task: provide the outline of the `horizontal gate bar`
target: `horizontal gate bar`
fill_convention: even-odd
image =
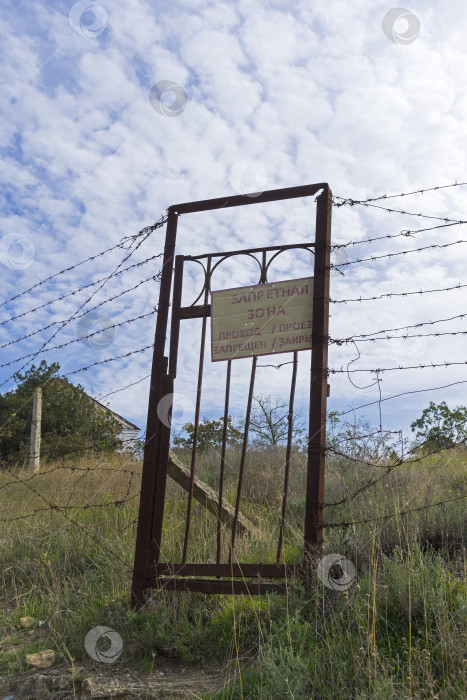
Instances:
[[[305,249],[314,247],[316,243],[312,242],[307,243],[292,244],[288,244],[277,246],[271,246],[255,248],[241,249],[223,252],[202,254],[197,256],[183,256],[185,261],[193,261],[211,257],[211,258],[220,257],[228,257],[242,254],[264,252],[292,250],[293,249]]]
[[[216,209],[233,207],[286,199],[311,196],[315,194],[320,190],[328,187],[327,183],[320,183],[301,186],[245,194],[178,204],[168,207],[168,214],[183,214]]]
[[[237,580],[225,581],[214,579],[206,579],[202,580],[194,579],[168,579],[159,578],[154,585],[161,589],[175,591],[186,591],[199,592],[209,594],[239,594],[262,595],[268,592],[286,593],[287,588],[285,583],[267,583],[255,580],[251,581],[239,581]]]
[[[203,304],[198,306],[182,307],[180,309],[180,319],[197,318],[210,317],[211,313],[211,304]]]
[[[238,563],[234,564],[196,563],[190,563],[186,564],[178,563],[159,563],[148,566],[148,574],[150,578],[163,575],[206,576],[237,577],[252,577],[261,576],[265,578],[284,578],[295,575],[302,566],[298,564],[294,564]]]

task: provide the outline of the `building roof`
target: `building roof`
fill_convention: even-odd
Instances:
[[[123,423],[126,427],[134,429],[140,431],[141,429],[137,426],[115,412],[113,411],[107,406],[103,404],[94,398],[88,395],[89,397],[96,405],[112,414],[116,419]]]
[[[63,383],[66,383],[67,386],[71,386],[78,391],[84,394],[96,404],[100,408],[106,411],[111,414],[120,422],[127,428],[136,430],[140,431],[141,429],[136,425],[132,423],[122,416],[113,411],[107,406],[103,404],[93,397],[88,395],[86,392],[73,385],[71,382],[63,380],[62,378],[58,377],[53,380]]]

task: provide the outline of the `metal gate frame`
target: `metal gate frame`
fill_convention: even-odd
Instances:
[[[143,462],[142,480],[131,595],[131,605],[138,608],[144,604],[144,590],[161,586],[170,590],[188,590],[209,593],[237,593],[260,594],[272,590],[284,590],[284,583],[269,583],[260,579],[284,579],[299,573],[306,574],[321,548],[323,519],[328,355],[329,291],[332,193],[327,182],[309,185],[179,204],[169,207],[154,345]],[[314,275],[309,430],[304,538],[304,561],[300,564],[241,564],[232,562],[232,549],[228,564],[221,564],[218,556],[215,564],[186,564],[187,535],[184,544],[184,561],[180,564],[159,563],[171,428],[159,419],[157,410],[162,397],[172,393],[176,369],[179,322],[180,318],[203,317],[204,326],[210,313],[206,288],[204,305],[181,308],[183,261],[197,256],[176,256],[172,311],[178,309],[178,320],[171,327],[171,350],[169,359],[164,355],[174,266],[178,215],[311,196],[323,190],[317,198],[315,244],[274,246],[267,249],[275,250],[314,246]],[[287,496],[284,492],[278,561],[282,538]],[[246,426],[242,452],[243,461],[248,438]],[[247,414],[251,407],[253,385],[251,380]],[[232,546],[235,542],[236,525],[235,520],[232,530]],[[234,516],[239,517],[239,491]],[[200,388],[198,384],[197,409],[199,413]],[[230,362],[228,360],[227,387],[230,379]],[[291,401],[293,406],[294,378],[292,380]],[[252,379],[257,358],[253,357]],[[192,464],[191,483],[193,488],[194,469]],[[294,374],[296,370],[296,351],[294,357]],[[226,254],[214,253],[209,258]],[[232,251],[232,255],[248,251]],[[189,504],[194,496],[191,488]],[[267,248],[251,249],[260,252]],[[196,453],[196,435],[193,448]],[[289,434],[288,449],[292,442]]]

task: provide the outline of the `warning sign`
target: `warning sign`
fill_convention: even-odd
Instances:
[[[211,348],[212,360],[216,361],[310,349],[311,345],[313,284],[313,277],[297,279],[212,292],[211,305],[212,335]]]

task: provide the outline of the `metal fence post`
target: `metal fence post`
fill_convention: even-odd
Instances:
[[[327,386],[328,349],[330,256],[332,196],[331,191],[327,185],[317,199],[315,251],[313,305],[312,336],[312,345],[308,458],[304,542],[305,566],[322,545],[325,463]]]
[[[173,270],[178,215],[169,211],[166,234],[155,335],[150,385],[146,434],[144,449],[142,479],[132,584],[131,603],[134,608],[142,605],[144,601],[143,591],[146,586],[148,559],[150,549],[155,490],[155,485],[157,481],[158,431],[158,420],[157,409],[163,389],[163,377],[166,371],[164,357]]]

